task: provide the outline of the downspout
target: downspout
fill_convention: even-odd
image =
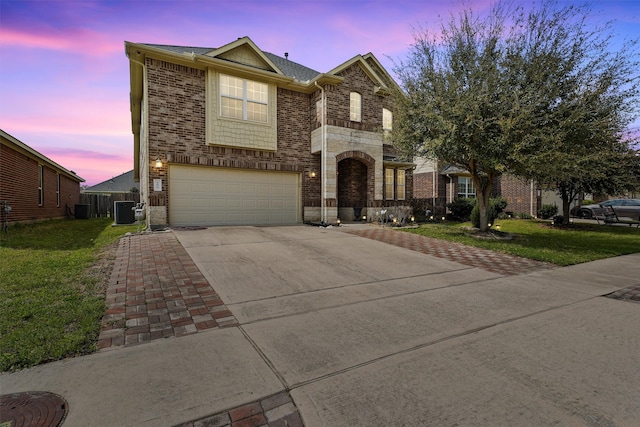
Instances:
[[[150,215],[148,199],[149,197],[149,161],[148,163],[149,148],[147,143],[146,150],[146,159],[144,163],[144,176],[139,181],[146,184],[140,186],[140,191],[139,204],[140,208],[144,210],[146,222],[146,230],[151,230]],[[145,64],[132,58],[127,51],[127,58],[132,62],[140,66],[142,70],[143,87],[142,90],[140,110],[140,121],[138,129],[138,152],[133,154],[138,158],[138,162],[141,162],[140,149],[140,145],[144,142],[142,141],[143,127],[143,115],[146,111],[142,104],[147,102],[145,94],[146,83],[147,79],[146,75],[147,71]],[[140,170],[143,165],[139,165]],[[140,228],[140,222],[137,227]]]
[[[437,168],[437,161],[435,161],[433,166],[433,170],[432,172],[433,176],[432,183],[432,211],[435,212],[436,208],[435,203],[436,205],[436,200],[437,196],[436,192],[437,184],[436,179],[437,181],[437,176],[436,172]]]
[[[535,181],[531,180],[530,203],[530,214],[531,216],[535,216],[534,213],[534,190],[535,192],[534,186],[534,182]]]
[[[321,215],[321,223],[327,223],[326,200],[327,175],[326,170],[327,141],[326,134],[326,96],[324,88],[314,81],[315,86],[320,89],[321,93],[322,115],[322,120],[321,127],[322,125],[321,140]]]

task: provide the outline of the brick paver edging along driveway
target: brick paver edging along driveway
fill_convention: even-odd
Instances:
[[[552,264],[501,253],[485,249],[428,237],[393,229],[371,226],[372,227],[347,230],[351,234],[379,241],[452,261],[479,268],[502,275],[520,275],[543,269],[548,269],[558,267]]]
[[[146,342],[156,339],[191,334],[203,330],[219,327],[237,326],[237,321],[226,307],[173,234],[169,232],[155,232],[125,236],[119,242],[114,266],[106,296],[107,311],[102,321],[102,328],[98,343],[100,349]]]

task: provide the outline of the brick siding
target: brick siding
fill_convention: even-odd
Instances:
[[[15,222],[39,220],[53,218],[66,217],[66,205],[73,211],[79,202],[80,186],[78,182],[69,178],[65,175],[60,174],[60,203],[58,207],[57,192],[57,184],[58,174],[56,170],[36,159],[17,151],[6,145],[2,144],[0,154],[0,200],[8,200],[12,210],[7,219],[11,222]],[[38,186],[38,174],[39,164],[44,164],[43,173],[43,204],[39,205]]]
[[[148,153],[150,166],[148,187],[153,189],[153,179],[163,179],[163,191],[149,193],[149,205],[169,207],[170,200],[166,166],[158,170],[152,166],[157,156],[173,164],[296,172],[301,173],[301,208],[321,206],[321,173],[320,154],[311,154],[311,131],[322,125],[317,119],[316,104],[322,94],[319,90],[310,95],[281,88],[277,88],[277,151],[226,147],[206,144],[206,71],[151,58],[147,58],[149,148]],[[392,97],[376,95],[373,89],[373,83],[359,65],[353,65],[339,74],[345,78],[343,84],[326,87],[328,123],[354,129],[378,132],[382,126],[382,107],[392,110]],[[341,179],[339,198],[345,197],[339,202],[350,204],[356,201],[359,182],[365,182],[364,203],[371,206],[383,203],[373,198],[375,186],[374,164],[358,159],[340,166],[353,171],[354,182],[347,184]],[[362,94],[362,123],[349,121],[349,94],[352,90]],[[408,170],[406,176],[406,194],[409,201],[413,186],[412,171]],[[336,199],[327,199],[327,206],[337,206]],[[346,159],[349,155],[338,158],[336,162]]]
[[[204,71],[147,58],[147,71],[149,91],[149,161],[153,162],[157,156],[168,159],[171,164],[198,165],[264,170],[300,172],[302,177],[302,206],[320,206],[320,157],[310,153],[310,142],[311,123],[309,119],[312,102],[309,95],[281,88],[277,90],[277,152],[207,145],[205,141],[205,108],[206,100]],[[150,201],[151,205],[168,205],[168,185],[165,167],[158,171],[153,166],[150,170],[149,185],[153,189],[153,179],[163,178],[163,192],[153,192]],[[316,172],[315,179],[310,176],[311,172]]]

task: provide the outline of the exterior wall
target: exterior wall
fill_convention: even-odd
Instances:
[[[457,185],[458,179],[457,175],[446,176],[435,172],[435,195],[434,190],[434,172],[437,168],[436,162],[421,158],[416,160],[417,167],[414,173],[414,184],[413,195],[415,199],[435,199],[434,206],[443,206],[457,197]],[[541,198],[535,186],[532,190],[531,182],[516,177],[512,175],[503,175],[494,182],[491,196],[500,196],[506,199],[508,203],[506,210],[510,212],[528,214],[536,216],[542,202]]]
[[[326,158],[335,160],[328,161],[326,166],[327,180],[325,193],[326,204],[329,209],[327,214],[329,223],[338,218],[347,219],[353,216],[352,209],[342,205],[351,201],[355,196],[351,193],[344,192],[338,188],[348,185],[343,178],[342,184],[338,186],[338,162],[343,161],[351,156],[371,159],[367,164],[367,195],[362,207],[382,206],[383,202],[384,178],[384,136],[382,132],[382,115],[383,107],[393,111],[393,103],[392,98],[374,94],[374,83],[358,64],[354,64],[337,74],[345,79],[340,85],[329,85],[325,87],[326,103],[326,120],[325,133],[327,148]],[[321,91],[316,91],[311,98],[310,106],[311,142],[311,152],[320,154],[322,150],[322,131]],[[358,92],[361,96],[361,122],[350,121],[350,92]],[[407,171],[407,199],[410,199],[411,186],[410,171]],[[341,197],[347,197],[347,202],[340,202]],[[342,209],[338,212],[339,204]],[[355,175],[354,179],[361,179]],[[342,196],[337,192],[342,191]]]
[[[269,84],[268,123],[256,123],[221,117],[220,112],[219,89],[219,73],[210,70],[207,74],[206,96],[207,102],[206,106],[207,143],[213,145],[222,145],[232,147],[271,151],[277,150],[277,113],[278,107],[277,103],[276,88],[275,84]]]
[[[393,112],[393,101],[391,97],[374,94],[374,83],[364,71],[360,65],[356,63],[337,74],[345,79],[340,85],[327,87],[327,119],[329,125],[380,133],[382,138],[382,111],[385,107]],[[362,115],[361,122],[350,121],[350,92],[358,92],[361,96]]]
[[[320,157],[311,153],[309,143],[311,138],[310,129],[311,100],[309,95],[281,88],[277,88],[277,101],[271,108],[277,107],[277,151],[270,151],[212,145],[206,144],[206,71],[147,58],[148,98],[148,151],[141,163],[150,162],[149,175],[146,184],[149,190],[150,226],[171,223],[168,214],[168,187],[167,164],[202,165],[206,166],[296,172],[302,175],[302,200],[303,212],[303,220],[307,220],[305,212],[313,216],[314,208],[320,207]],[[162,179],[162,191],[153,191],[153,179]],[[166,161],[162,168],[157,169],[152,165],[157,156]],[[165,223],[157,222],[164,217]]]
[[[326,132],[327,144],[327,154],[329,159],[335,159],[339,155],[346,152],[358,152],[363,153],[369,156],[374,160],[371,181],[374,185],[373,192],[373,200],[366,201],[370,204],[375,200],[382,200],[383,196],[383,146],[381,133],[361,131],[343,127],[331,126],[327,126]],[[326,192],[327,199],[331,199],[332,206],[335,205],[337,196],[337,171],[338,163],[330,160],[327,164],[327,172],[328,180]],[[320,128],[313,131],[311,138],[312,153],[320,152],[321,147],[322,129]]]
[[[532,182],[509,175],[503,175],[496,186],[500,196],[507,200],[508,204],[505,211],[517,213],[525,213],[536,217],[541,202],[534,185],[532,189]]]
[[[73,212],[80,199],[80,183],[63,174],[58,174],[58,170],[40,160],[13,149],[3,143],[0,147],[0,200],[8,201],[12,209],[8,217],[9,222],[29,221],[65,217],[67,213],[67,206]],[[43,204],[39,206],[38,185],[38,164],[44,165],[43,182]],[[60,201],[58,205],[57,183],[58,175],[60,179]]]

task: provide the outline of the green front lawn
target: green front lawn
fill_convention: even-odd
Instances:
[[[461,243],[564,266],[632,253],[640,252],[640,228],[624,226],[616,226],[576,223],[567,228],[555,227],[546,222],[514,219],[495,221],[500,227],[500,231],[514,234],[513,240],[484,240],[473,237],[464,229],[471,223],[445,223],[423,224],[419,228],[402,230],[422,235]]]
[[[136,231],[137,226],[112,227],[113,219],[102,218],[87,220],[53,220],[34,224],[10,226],[8,233],[0,233],[0,371],[15,370],[67,357],[94,352],[100,328],[100,322],[105,310],[105,298],[104,287],[110,271],[102,271],[94,265],[101,257],[104,264],[104,251],[128,231]]]

